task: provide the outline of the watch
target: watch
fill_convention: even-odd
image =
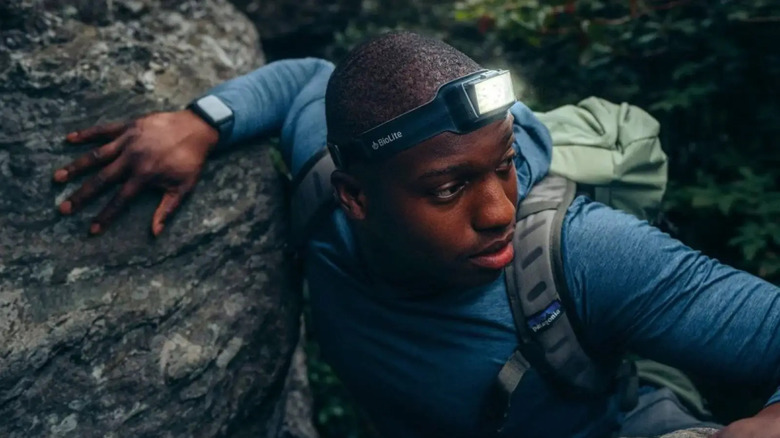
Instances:
[[[213,127],[219,132],[219,144],[224,143],[230,136],[232,132],[234,121],[234,115],[232,110],[218,97],[214,95],[208,95],[197,99],[190,103],[187,107]]]

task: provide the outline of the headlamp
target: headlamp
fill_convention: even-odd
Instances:
[[[430,101],[371,129],[346,142],[333,141],[329,139],[328,146],[337,166],[343,168],[351,157],[358,156],[370,161],[377,161],[414,146],[443,132],[452,132],[458,134],[468,133],[506,117],[506,112],[516,101],[509,72],[505,70],[483,70],[459,78],[440,86],[434,98]]]

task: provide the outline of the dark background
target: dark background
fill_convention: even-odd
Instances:
[[[521,97],[533,110],[545,110],[595,95],[617,102],[627,102],[644,108],[662,123],[662,144],[670,159],[670,184],[657,225],[697,250],[776,283],[780,282],[780,148],[776,145],[780,130],[780,2],[773,0],[679,0],[567,1],[487,0],[425,2],[413,0],[362,1],[329,1],[319,6],[333,13],[317,25],[282,35],[264,36],[263,45],[269,60],[303,56],[318,56],[337,61],[362,38],[392,29],[410,29],[442,38],[485,65],[509,68],[522,79]],[[316,342],[309,342],[310,374],[316,401],[315,421],[324,437],[361,437],[370,435],[358,411],[327,366],[319,360]],[[719,387],[715,392],[704,382],[715,412],[723,422],[754,413],[761,406],[762,391]]]

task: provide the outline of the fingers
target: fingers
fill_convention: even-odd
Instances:
[[[174,191],[168,191],[164,194],[160,204],[159,205],[154,214],[152,222],[152,232],[155,237],[159,235],[163,230],[166,219],[178,208],[182,201],[192,189],[195,183],[189,183],[178,188]]]
[[[81,208],[90,200],[105,189],[109,184],[113,184],[125,176],[125,160],[121,159],[113,162],[87,181],[65,201],[61,203],[59,209],[62,214],[69,215]]]
[[[56,170],[54,174],[54,181],[61,183],[65,182],[75,177],[98,165],[107,163],[115,159],[121,151],[124,145],[129,140],[126,138],[121,138],[105,145],[94,149],[60,169]]]
[[[137,178],[130,178],[122,187],[119,191],[99,214],[95,217],[89,230],[91,234],[100,234],[114,221],[117,216],[127,205],[140,192],[144,185],[144,180]]]
[[[105,141],[113,140],[124,132],[130,124],[125,122],[118,122],[116,123],[112,123],[94,126],[79,131],[75,131],[67,134],[66,139],[72,143],[81,143],[100,140]]]

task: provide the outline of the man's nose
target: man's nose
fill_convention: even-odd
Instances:
[[[480,186],[480,190],[474,192],[475,198],[473,201],[474,210],[472,222],[473,228],[478,231],[503,231],[509,228],[513,224],[515,217],[515,204],[514,200],[510,199],[510,195],[504,186],[505,182],[500,179],[497,175],[491,175],[484,180]]]

